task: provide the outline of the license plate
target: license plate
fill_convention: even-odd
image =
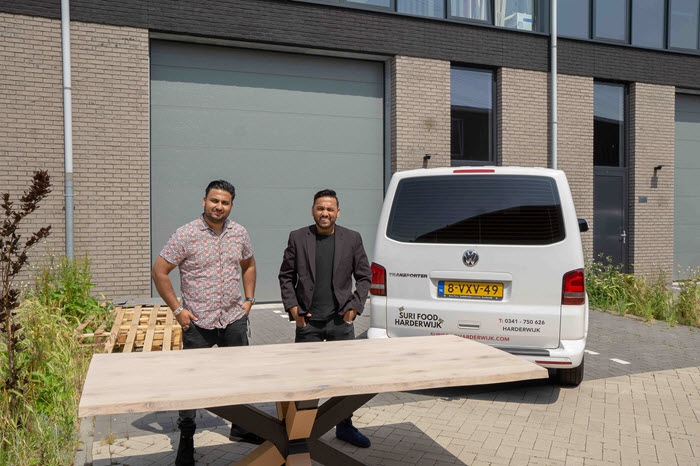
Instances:
[[[483,282],[445,281],[438,281],[438,296],[448,298],[467,298],[478,299],[501,300],[503,297],[503,283]]]

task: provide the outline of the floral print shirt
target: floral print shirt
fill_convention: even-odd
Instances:
[[[196,325],[205,329],[224,328],[245,315],[240,285],[241,275],[239,262],[253,256],[253,248],[249,235],[244,227],[230,219],[226,219],[220,236],[211,229],[202,216],[195,220],[177,229],[160,252],[160,256],[168,262],[179,266],[181,281],[182,306],[197,317]]]

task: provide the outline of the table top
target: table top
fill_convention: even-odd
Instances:
[[[212,407],[267,402],[307,400],[339,396],[497,383],[548,377],[547,370],[523,359],[484,344],[449,335],[382,339],[262,345],[160,352],[95,354],[90,364],[79,405],[79,417],[106,414],[135,413]]]

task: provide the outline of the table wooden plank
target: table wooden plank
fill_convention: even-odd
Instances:
[[[168,352],[95,354],[90,364],[79,407],[80,417],[103,414],[133,413],[201,408],[253,403],[314,399],[359,394],[497,383],[547,377],[547,370],[523,359],[484,344],[449,335],[438,336],[308,343],[298,343],[203,349]]]

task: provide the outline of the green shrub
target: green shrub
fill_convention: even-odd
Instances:
[[[678,322],[687,325],[700,327],[700,272],[695,271],[695,278],[680,281],[679,286],[680,290],[676,299],[675,314]]]
[[[594,261],[587,263],[585,276],[586,284],[586,289],[589,299],[589,304],[592,308],[609,311],[614,311],[624,315],[627,311],[628,296],[627,295],[629,286],[625,275],[621,273],[621,266],[614,265],[609,257],[605,259],[601,257],[602,261]]]
[[[700,272],[694,272],[694,278],[680,282],[680,291],[676,293],[670,288],[665,274],[659,273],[653,276],[640,276],[622,273],[621,266],[612,264],[611,258],[601,256],[597,260],[586,264],[586,290],[588,294],[590,307],[594,309],[621,314],[632,314],[643,318],[648,321],[655,320],[665,321],[672,325],[680,324],[689,326],[700,327]]]
[[[20,401],[10,410],[8,393],[4,391],[0,394],[0,465],[65,465],[72,464],[78,440],[77,427],[77,409],[81,385],[91,353],[79,345],[73,335],[74,324],[61,315],[60,309],[47,307],[35,300],[25,300],[17,310],[16,317],[22,325],[17,364],[23,375],[20,380],[24,381],[14,393]],[[5,371],[7,359],[5,348],[0,353],[0,365]]]
[[[87,257],[77,258],[73,260],[66,257],[58,258],[50,258],[47,264],[39,270],[35,280],[34,296],[44,306],[59,309],[64,317],[73,319],[76,324],[84,321],[91,316],[95,318],[92,325],[87,326],[86,331],[95,330],[95,326],[106,321],[110,315],[108,306],[101,305],[97,299],[90,295],[90,291],[94,286],[90,269],[90,261]]]
[[[7,385],[0,390],[0,465],[55,465],[65,466],[73,464],[78,438],[78,405],[82,384],[93,349],[79,345],[74,330],[77,324],[93,315],[93,327],[106,324],[111,315],[108,308],[89,295],[92,286],[89,262],[86,258],[74,260],[63,258],[51,260],[37,275],[33,292],[21,302],[14,314],[18,326],[16,360],[19,384],[10,390]],[[7,344],[0,338],[0,371],[4,377],[9,367]]]

